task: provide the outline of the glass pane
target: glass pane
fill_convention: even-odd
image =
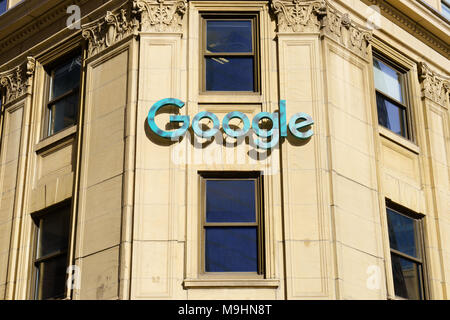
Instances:
[[[78,91],[73,94],[57,102],[51,109],[51,123],[52,123],[50,135],[58,132],[75,124],[77,120],[78,108]]]
[[[401,75],[399,72],[388,66],[381,61],[374,58],[374,69],[375,85],[376,89],[397,100],[400,102],[403,102],[402,90],[401,79]]]
[[[255,180],[206,180],[206,222],[256,222],[255,188]]]
[[[38,273],[39,277],[42,277],[37,279],[39,286],[38,290],[39,294],[39,299],[61,298],[65,295],[66,276],[67,260],[67,256],[68,255],[64,254],[48,260],[39,264],[37,275]]]
[[[0,0],[0,14],[1,14],[7,11],[7,1],[5,0]]]
[[[417,252],[417,245],[415,235],[415,220],[402,215],[397,213],[393,211],[388,208],[387,211],[388,225],[390,244],[391,248],[413,257],[420,258],[420,253]]]
[[[71,59],[64,64],[53,70],[52,79],[51,100],[58,97],[67,92],[79,86],[81,65],[81,55]]]
[[[46,215],[40,220],[39,239],[39,243],[38,258],[66,249],[68,244],[69,224],[69,208]]]
[[[212,21],[207,21],[207,50],[210,52],[252,52],[252,23],[250,20],[238,21],[226,21],[214,20]]]
[[[387,99],[380,94],[378,92],[376,95],[377,100],[377,104],[378,116],[379,124],[389,129],[395,133],[407,138],[406,117],[406,110],[402,106],[398,106]]]
[[[446,19],[450,21],[450,5],[446,3],[443,0],[442,3],[442,14]]]
[[[257,227],[206,227],[205,252],[205,268],[206,272],[258,272],[257,253]]]
[[[215,57],[213,58],[206,58],[206,90],[211,91],[254,91],[254,66],[252,57]]]
[[[420,264],[413,262],[398,256],[394,254],[391,255],[393,273],[395,294],[400,297],[413,300],[418,300],[423,299],[421,282],[422,276],[422,268]]]

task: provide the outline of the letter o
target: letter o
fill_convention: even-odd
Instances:
[[[222,126],[226,134],[232,137],[237,138],[241,137],[246,135],[250,128],[250,122],[247,116],[243,113],[238,111],[234,111],[229,113],[224,117]],[[229,123],[230,119],[231,120],[235,118],[238,118],[242,120],[244,124],[244,128],[241,130],[234,130],[230,128]]]
[[[196,135],[203,138],[209,138],[215,136],[218,131],[219,131],[220,127],[220,122],[217,116],[213,113],[205,111],[199,113],[193,118],[192,125],[193,130]],[[213,123],[213,128],[210,129],[206,131],[203,131],[199,126],[199,121],[205,118],[206,118],[210,119]]]

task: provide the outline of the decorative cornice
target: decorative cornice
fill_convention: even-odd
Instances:
[[[273,10],[277,17],[278,32],[311,32],[318,31],[320,26],[319,18],[326,14],[326,4],[325,0],[273,0],[271,5]]]
[[[446,57],[450,56],[450,45],[446,41],[441,39],[429,31],[414,20],[384,0],[361,0],[369,5],[374,5],[378,6],[383,13],[388,16],[391,17],[393,22],[402,27],[410,33]]]
[[[449,97],[450,89],[450,79],[446,77],[442,76],[431,70],[425,62],[419,62],[419,79],[421,83],[422,91],[422,97],[427,98],[439,104],[444,106],[448,106]]]
[[[113,11],[107,11],[105,16],[98,19],[88,24],[82,25],[82,37],[88,41],[88,58],[98,53],[115,44],[130,35],[137,32],[139,27],[139,22],[135,18],[132,11],[123,7],[122,7]]]
[[[289,32],[298,32],[307,33],[311,32],[320,33],[324,36],[329,37],[363,58],[367,58],[370,53],[370,43],[372,39],[372,31],[361,26],[352,21],[348,13],[343,14],[332,6],[328,0],[272,0],[272,8],[277,17],[278,32],[282,33]]]
[[[21,43],[30,38],[31,38],[44,29],[49,26],[56,23],[59,20],[67,16],[67,0],[63,3],[58,4],[43,14],[33,18],[31,22],[0,39],[0,55],[4,52],[8,50],[16,44]],[[90,0],[71,0],[71,4],[81,5]]]
[[[147,32],[182,32],[182,18],[187,10],[187,0],[133,0],[133,11],[139,18],[141,24],[140,31]]]
[[[31,84],[31,79],[34,74],[35,68],[35,59],[31,57],[27,57],[26,61],[20,65],[10,70],[0,74],[0,89],[4,94],[4,103],[7,104],[21,97],[27,93],[27,89]]]

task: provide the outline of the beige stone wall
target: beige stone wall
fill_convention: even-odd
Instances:
[[[10,77],[20,65],[26,86],[5,103],[1,120],[0,173],[0,299],[27,299],[32,297],[32,265],[35,229],[31,214],[70,199],[73,213],[69,260],[81,269],[81,287],[68,293],[72,299],[378,299],[395,298],[390,260],[385,199],[390,200],[424,216],[426,269],[429,299],[448,299],[450,294],[450,121],[448,93],[449,48],[444,45],[450,29],[428,11],[416,11],[426,22],[422,27],[408,28],[405,18],[394,20],[390,7],[382,7],[379,29],[370,32],[366,27],[366,8],[380,1],[328,1],[326,20],[314,9],[304,22],[292,21],[270,1],[191,1],[166,25],[150,25],[147,11],[131,11],[131,1],[81,1],[83,30],[67,30],[63,3],[44,21],[41,34],[31,38],[18,30],[16,36],[0,35],[0,78]],[[264,229],[265,279],[208,279],[201,275],[200,225],[201,211],[199,170],[264,170]],[[224,146],[207,145],[200,154],[195,152],[191,141],[172,143],[158,137],[149,130],[146,118],[150,107],[158,100],[171,97],[187,102],[181,113],[193,116],[203,110],[214,112],[221,121],[228,112],[240,110],[250,118],[261,111],[276,112],[282,99],[287,100],[287,118],[300,111],[313,116],[315,136],[303,143],[289,137],[268,156],[255,160],[247,156],[250,149],[246,142],[236,146],[231,153]],[[259,14],[261,95],[211,95],[200,93],[199,34],[200,12],[217,11],[255,12]],[[83,85],[79,124],[47,139],[41,140],[45,102],[45,65],[81,44],[84,56]],[[408,79],[414,136],[413,142],[402,139],[379,126],[373,85],[372,46],[409,69]],[[411,1],[401,1],[406,16],[418,5]],[[373,271],[379,275],[378,287],[368,286],[368,280]],[[158,116],[158,124],[163,128],[169,114]],[[21,28],[28,23],[15,21],[8,28]],[[27,57],[35,58],[35,65],[30,66]],[[432,6],[440,6],[437,1],[429,1]],[[213,154],[213,162],[204,161]],[[294,2],[283,1],[289,8]]]

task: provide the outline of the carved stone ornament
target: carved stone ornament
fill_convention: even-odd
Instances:
[[[278,23],[278,32],[282,33],[289,32],[317,32],[334,40],[363,58],[367,58],[370,53],[370,43],[372,39],[372,31],[354,23],[348,14],[343,14],[332,6],[328,0],[272,0],[272,8],[277,17]]]
[[[104,50],[132,34],[136,34],[140,31],[145,32],[182,32],[182,18],[187,10],[187,4],[186,0],[129,0],[120,8],[112,11],[108,11],[105,16],[90,23],[82,26],[82,35],[88,42],[88,56],[90,57]]]
[[[325,0],[315,0],[311,1],[307,0],[272,0],[272,9],[277,16],[279,32],[312,32],[320,27],[319,19],[326,14],[326,4]]]
[[[105,16],[82,27],[82,35],[84,39],[88,40],[88,57],[92,56],[111,46],[125,38],[131,34],[137,32],[139,25],[138,21],[132,17],[130,10],[121,7],[117,12],[107,11]]]
[[[430,69],[426,63],[420,61],[419,66],[419,78],[421,83],[422,89],[422,96],[431,100],[441,105],[446,106],[448,105],[450,90],[450,79],[440,75]]]
[[[133,0],[133,12],[140,17],[141,26],[139,31],[148,32],[182,32],[182,18],[187,10],[187,4],[186,0]]]
[[[27,57],[27,60],[21,65],[13,69],[0,74],[0,90],[4,96],[4,104],[11,102],[21,97],[27,93],[28,88],[31,84],[31,79],[34,74],[35,68],[35,59],[31,57]]]

